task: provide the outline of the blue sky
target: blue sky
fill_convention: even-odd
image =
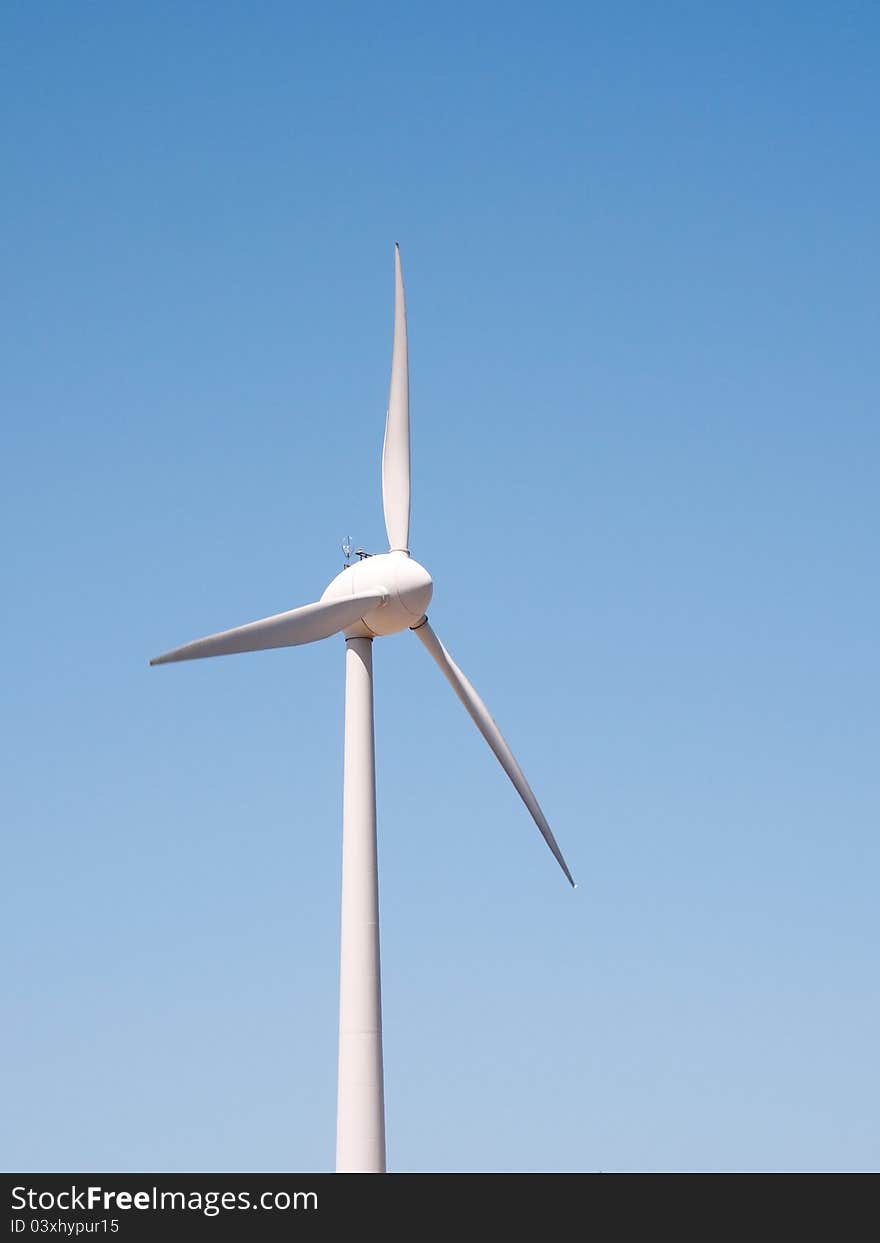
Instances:
[[[3,17],[2,373],[4,861],[4,1169],[322,1170],[334,1159],[343,642],[151,671],[147,658],[195,636],[315,599],[339,568],[341,537],[382,550],[379,463],[391,344],[392,242],[400,240],[409,295],[414,552],[435,576],[431,624],[487,701],[532,783],[580,885],[572,894],[499,767],[420,645],[406,634],[375,645],[389,1166],[397,1170],[864,1169],[878,1166],[878,645],[878,13],[874,4],[379,5],[13,3]]]

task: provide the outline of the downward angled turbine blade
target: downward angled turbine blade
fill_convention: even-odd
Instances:
[[[410,443],[407,336],[405,302],[399,247],[395,243],[395,309],[391,377],[382,460],[382,486],[384,515],[390,550],[409,551],[410,494]]]
[[[385,599],[385,593],[380,590],[353,595],[342,599],[316,602],[197,640],[172,650],[150,661],[152,665],[238,653],[306,644],[326,638],[354,624],[360,617]]]
[[[414,631],[437,663],[504,769],[526,806],[570,884],[575,888],[575,883],[552,832],[530,787],[516,760],[486,706],[468,680],[452,659],[425,619]]]

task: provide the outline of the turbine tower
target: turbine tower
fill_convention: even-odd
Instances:
[[[572,887],[573,879],[534,793],[485,705],[431,628],[426,613],[434,589],[430,574],[410,556],[410,435],[406,312],[399,247],[395,245],[395,299],[391,379],[382,458],[382,496],[389,552],[364,557],[334,578],[317,602],[190,642],[150,661],[151,665],[306,644],[343,632],[346,650],[340,982],[336,1169],[340,1172],[382,1172],[386,1171],[381,1006],[373,700],[372,646],[374,638],[411,630],[432,656],[512,782]]]

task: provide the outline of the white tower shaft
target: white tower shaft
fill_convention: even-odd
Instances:
[[[385,1135],[381,1005],[372,666],[372,638],[351,638],[346,641],[341,948],[336,1172],[385,1172]]]

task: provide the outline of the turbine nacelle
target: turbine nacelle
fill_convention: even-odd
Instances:
[[[367,596],[371,593],[379,593],[384,598],[377,604],[371,604],[361,617],[344,631],[346,638],[391,635],[415,626],[424,618],[432,597],[433,581],[427,570],[404,551],[393,551],[384,554],[369,556],[345,569],[329,584],[320,601],[344,600],[353,596]]]

